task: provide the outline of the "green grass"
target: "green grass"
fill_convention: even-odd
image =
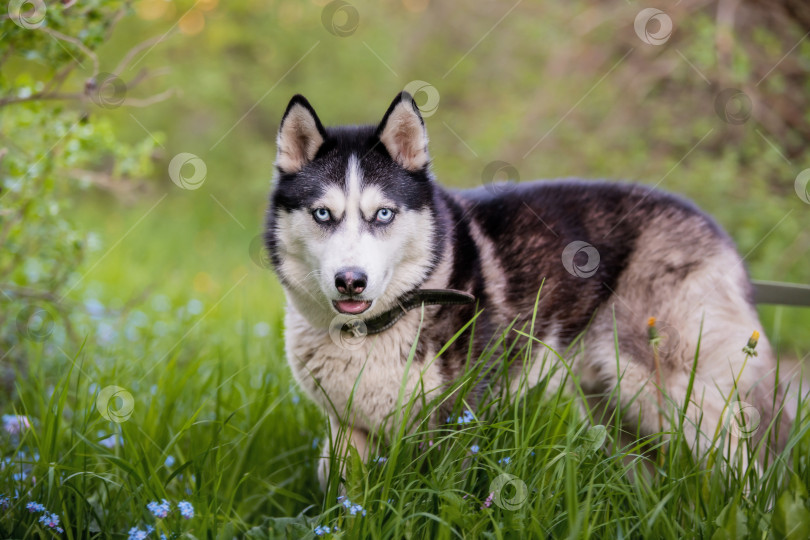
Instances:
[[[283,355],[281,294],[269,271],[252,263],[247,248],[254,235],[217,214],[217,208],[185,214],[186,202],[169,198],[126,237],[109,258],[102,256],[140,217],[144,208],[115,211],[96,265],[71,296],[77,301],[97,300],[91,316],[73,321],[84,343],[73,344],[57,329],[45,342],[27,342],[28,364],[18,371],[15,399],[2,405],[2,413],[26,415],[33,425],[19,437],[1,434],[0,494],[19,496],[0,515],[0,537],[50,536],[24,506],[34,500],[60,516],[66,538],[126,538],[130,528],[151,525],[170,536],[279,538],[312,536],[316,526],[338,527],[337,538],[685,538],[804,538],[810,529],[808,502],[810,433],[806,417],[795,425],[785,454],[771,459],[761,472],[725,461],[722,452],[695,462],[680,431],[663,454],[657,439],[622,447],[615,423],[582,414],[579,398],[547,389],[544,382],[518,399],[495,392],[469,422],[429,427],[425,416],[389,426],[391,443],[374,451],[368,464],[349,454],[344,494],[367,513],[353,516],[340,502],[336,465],[326,494],[321,491],[315,474],[320,448],[328,439],[324,417],[294,386]],[[119,385],[132,395],[132,415],[120,423],[102,416],[97,401],[101,388]],[[156,520],[147,509],[148,502],[162,500],[192,502],[197,515],[191,520],[181,519],[175,507],[167,519]],[[470,373],[458,383],[459,400],[453,416],[461,415],[466,406],[463,397],[493,351],[470,361]],[[196,223],[208,223],[190,250],[187,237],[165,227],[188,215],[183,231],[194,230]],[[84,217],[90,223],[110,211],[109,205],[94,205]],[[529,353],[514,348],[500,366]],[[427,406],[429,411],[449,398],[447,393]],[[113,413],[126,403],[113,400]]]

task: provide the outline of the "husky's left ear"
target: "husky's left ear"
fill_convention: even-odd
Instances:
[[[325,141],[326,133],[316,113],[308,101],[302,95],[298,94],[291,99],[283,116],[277,138],[277,154],[276,165],[282,172],[291,173],[299,172],[303,167],[314,159],[318,150]]]
[[[417,171],[427,166],[430,160],[427,148],[428,138],[423,120],[415,102],[410,94],[402,91],[393,101],[377,129],[377,135],[391,157],[406,170]]]

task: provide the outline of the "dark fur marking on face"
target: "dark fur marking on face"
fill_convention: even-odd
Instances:
[[[280,264],[274,231],[277,220],[276,212],[288,212],[311,208],[330,186],[336,186],[345,191],[347,187],[347,177],[349,158],[353,155],[358,159],[363,175],[363,186],[376,185],[394,202],[399,209],[421,210],[432,205],[434,197],[433,181],[427,168],[419,171],[407,171],[394,162],[378,139],[375,125],[345,126],[323,128],[324,143],[319,148],[313,160],[296,173],[287,173],[278,169],[274,188],[271,194],[266,223],[265,240],[271,260],[276,267]]]

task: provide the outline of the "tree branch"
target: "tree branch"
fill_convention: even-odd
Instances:
[[[100,63],[97,55],[85,45],[82,41],[75,37],[69,36],[45,26],[40,26],[39,30],[57,39],[73,44],[92,60],[93,64],[93,72],[92,77],[98,76]]]
[[[139,108],[147,107],[154,104],[167,100],[176,93],[176,89],[170,88],[162,92],[146,98],[134,98],[126,99],[121,105],[124,106]]]
[[[137,54],[147,48],[158,44],[175,32],[173,29],[167,33],[160,36],[155,36],[136,45],[129,50],[113,71],[113,74],[119,76],[126,67],[127,67]]]

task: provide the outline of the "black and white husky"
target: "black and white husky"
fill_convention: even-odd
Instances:
[[[292,98],[281,121],[274,185],[267,220],[266,245],[288,299],[285,329],[287,359],[298,384],[330,415],[333,432],[368,457],[370,437],[394,411],[403,382],[406,394],[439,392],[462,374],[471,349],[473,358],[504,328],[528,329],[534,315],[533,335],[561,354],[580,335],[576,354],[567,360],[585,393],[594,396],[620,395],[622,414],[645,435],[660,432],[660,395],[667,396],[668,403],[683,405],[700,340],[687,428],[698,441],[697,424],[710,440],[722,424],[730,401],[740,400],[755,407],[767,427],[775,395],[782,394],[774,376],[776,362],[753,304],[751,282],[731,240],[711,218],[683,199],[639,185],[575,181],[545,181],[517,184],[506,190],[448,191],[437,184],[431,173],[425,124],[411,96],[403,92],[396,97],[378,125],[324,127],[308,101],[300,95]],[[539,351],[530,362],[516,362],[511,369],[531,385],[548,374],[547,351]],[[654,356],[647,325],[650,316],[669,339]],[[436,359],[443,345],[479,312],[473,337],[467,332]],[[754,357],[741,351],[754,331],[761,333]],[[350,406],[351,427],[341,430],[339,416]],[[410,370],[406,361],[420,331]],[[342,335],[353,328],[360,340]],[[611,394],[620,380],[621,392]]]

